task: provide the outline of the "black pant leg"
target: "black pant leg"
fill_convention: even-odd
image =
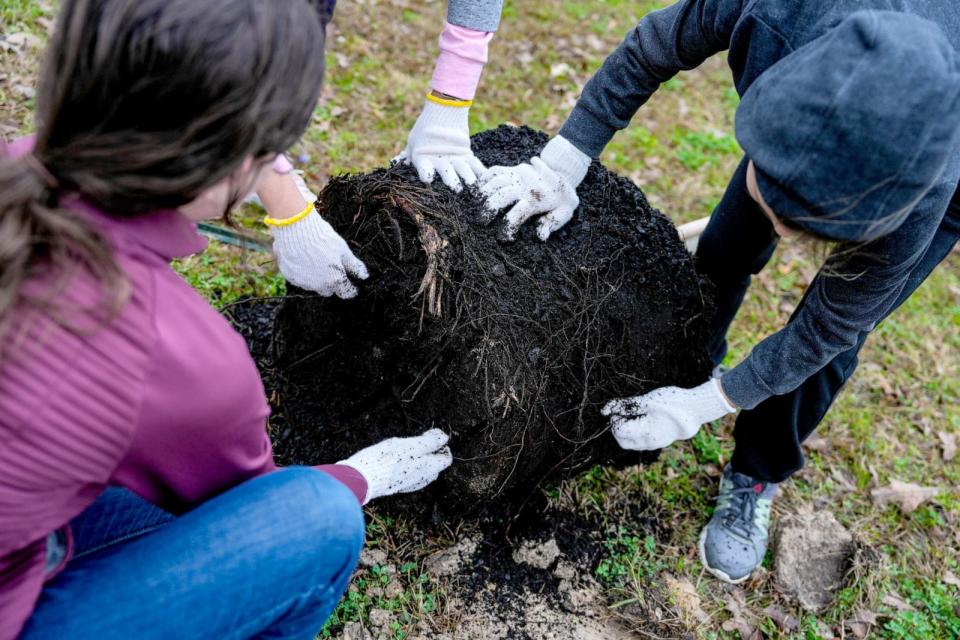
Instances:
[[[715,365],[723,360],[727,349],[726,334],[742,302],[753,275],[758,273],[769,260],[776,246],[777,238],[769,221],[749,194],[746,187],[746,171],[748,160],[744,158],[733,175],[722,199],[715,209],[699,242],[697,252],[698,265],[717,287],[717,310],[711,325],[712,340],[709,346],[709,353]]]

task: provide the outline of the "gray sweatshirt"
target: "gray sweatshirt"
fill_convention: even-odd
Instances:
[[[493,32],[497,30],[501,16],[503,0],[448,0],[448,6],[447,21],[454,25],[478,31]]]
[[[661,84],[682,70],[692,69],[714,54],[726,50],[735,86],[741,96],[767,68],[799,47],[811,41],[855,11],[871,9],[911,13],[939,24],[955,49],[960,50],[960,0],[682,0],[676,4],[645,16],[590,80],[560,133],[586,154],[597,157],[618,129],[622,129]],[[744,361],[724,375],[721,382],[730,399],[739,407],[751,409],[769,397],[792,392],[837,355],[855,346],[863,332],[868,332],[895,307],[915,265],[920,261],[939,225],[960,180],[960,152],[952,158],[938,182],[925,195],[899,229],[846,258],[839,270],[855,279],[819,273],[809,287],[805,303],[785,328],[761,341]],[[896,101],[898,96],[885,94],[870,99]]]

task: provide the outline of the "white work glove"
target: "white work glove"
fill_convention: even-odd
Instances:
[[[411,164],[415,167],[422,182],[430,184],[438,173],[445,185],[455,192],[461,192],[462,184],[472,185],[486,169],[471,151],[468,121],[469,106],[448,106],[432,102],[428,99],[425,103],[423,111],[411,131],[405,149],[392,161]]]
[[[326,296],[334,295],[346,299],[356,296],[358,292],[349,275],[364,280],[369,274],[365,264],[354,255],[343,238],[314,209],[305,218],[289,224],[275,223],[269,226],[274,239],[273,246],[280,272],[290,283]]]
[[[506,238],[512,240],[521,225],[535,215],[546,214],[539,221],[537,236],[543,241],[547,240],[551,233],[565,225],[572,217],[579,204],[576,189],[586,175],[591,159],[560,135],[548,142],[539,157],[534,157],[529,163],[511,167],[497,166],[490,168],[481,178],[480,185],[481,191],[486,198],[491,221],[498,211],[509,205],[513,205],[506,215],[504,233]]]
[[[440,473],[451,465],[453,458],[447,443],[450,437],[439,429],[432,429],[417,437],[391,438],[364,449],[337,464],[350,466],[363,476],[367,484],[367,491],[364,504],[376,498],[401,493],[413,492],[422,489],[437,479]]]
[[[662,449],[676,441],[689,439],[696,435],[702,425],[736,411],[722,393],[719,379],[712,379],[700,386],[690,389],[671,387],[660,388],[643,395],[610,401],[602,408],[602,414],[609,417],[613,434],[622,448],[643,451]]]

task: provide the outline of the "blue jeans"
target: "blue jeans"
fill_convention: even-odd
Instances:
[[[814,431],[857,366],[859,353],[869,333],[863,331],[854,347],[837,355],[828,364],[790,393],[769,398],[753,409],[741,411],[737,418],[734,434],[735,448],[731,463],[735,471],[769,482],[781,482],[803,467],[804,459],[801,443]],[[713,340],[709,347],[714,364],[720,364],[726,353],[726,333],[743,300],[752,276],[760,272],[773,254],[777,240],[771,224],[747,192],[745,178],[747,162],[746,157],[738,168],[701,238],[697,252],[698,263],[718,287],[718,310],[712,325]],[[960,189],[953,197],[945,216],[926,251],[913,270],[894,307],[898,308],[949,254],[960,239]],[[803,308],[804,296],[794,313]]]
[[[314,638],[346,589],[364,541],[363,514],[352,492],[330,476],[310,468],[292,467],[250,480],[176,517],[122,489],[109,489],[70,524],[75,536],[75,555],[60,574],[46,586],[22,635],[23,640],[58,638],[110,640],[117,639],[179,639]]]

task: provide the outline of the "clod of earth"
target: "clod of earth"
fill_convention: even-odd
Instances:
[[[808,611],[815,612],[821,611],[832,602],[854,557],[857,545],[851,533],[839,523],[829,511],[783,516],[779,522],[776,545],[774,572],[778,583],[784,592],[796,598],[802,607]]]
[[[574,220],[544,243],[536,239],[532,223],[511,244],[498,241],[496,224],[486,227],[484,203],[474,188],[457,195],[440,184],[424,186],[410,167],[401,166],[333,179],[321,195],[322,213],[366,263],[371,274],[354,300],[317,297],[294,289],[279,308],[275,322],[273,371],[286,427],[275,436],[276,454],[286,463],[314,464],[339,459],[386,437],[414,435],[435,426],[449,431],[456,462],[429,494],[461,509],[503,497],[527,497],[548,477],[573,472],[599,462],[637,463],[642,457],[619,450],[599,409],[609,399],[645,392],[664,385],[693,386],[707,379],[711,366],[704,350],[712,307],[711,289],[666,216],[651,208],[639,187],[594,162],[578,191],[581,203]],[[529,128],[501,127],[473,136],[473,151],[486,166],[519,164],[538,154],[548,137]]]

